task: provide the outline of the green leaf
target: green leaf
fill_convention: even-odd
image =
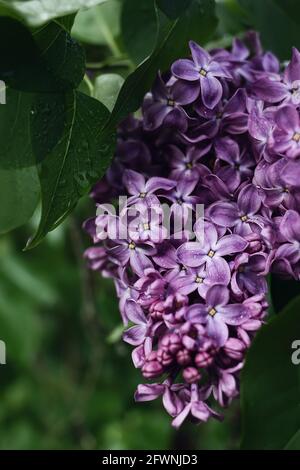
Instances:
[[[291,55],[291,50],[292,46],[300,48],[300,38],[299,34],[300,18],[300,3],[292,0],[239,0],[242,7],[246,10],[251,26],[260,32],[263,44],[267,48],[278,54],[281,59],[288,59]]]
[[[125,80],[120,75],[114,74],[104,74],[97,77],[94,84],[94,97],[104,104],[109,111],[112,111],[118,96],[120,90]]]
[[[36,168],[13,169],[7,170],[0,169],[0,198],[1,202],[0,207],[0,233],[2,234],[18,227],[26,223],[31,217],[38,203],[40,187]]]
[[[281,279],[274,274],[270,274],[271,283],[270,281],[271,287],[269,290],[272,298],[272,301],[275,313],[279,313],[287,304],[291,300],[299,295],[300,288],[299,287],[299,281],[293,280],[285,280]]]
[[[181,15],[190,5],[192,0],[156,0],[156,2],[161,11],[165,13],[169,18],[174,19]]]
[[[70,32],[74,24],[76,14],[72,14],[61,17],[55,20],[54,21],[62,27],[68,32]]]
[[[246,364],[242,374],[241,382],[242,386],[241,392],[243,427],[244,432],[242,442],[242,449],[282,449],[295,448],[296,442],[299,446],[300,414],[300,366],[292,363],[292,355],[295,350],[292,345],[295,340],[300,340],[300,296],[285,308],[280,315],[273,317],[269,324],[263,327],[254,340],[246,359]]]
[[[7,89],[6,92],[6,105],[0,105],[0,138],[1,142],[0,151],[0,168],[5,169],[13,169],[22,168],[35,165],[36,161],[32,151],[30,125],[31,111],[32,107],[33,95],[29,93],[25,93]]]
[[[40,178],[42,197],[42,211],[40,224],[36,234],[29,242],[27,248],[31,248],[37,245],[49,231],[53,230],[72,210],[83,195],[87,194],[91,187],[104,173],[114,152],[115,140],[115,131],[107,132],[100,132],[109,115],[107,109],[99,102],[79,92],[73,92],[55,98],[57,111],[53,108],[47,119],[47,125],[51,136],[61,133],[60,123],[57,131],[56,126],[57,117],[62,111],[64,116],[64,123],[63,134],[43,161],[41,167]],[[39,115],[43,115],[47,102],[46,97],[39,97],[35,106],[36,123],[35,134],[39,133]],[[48,152],[48,148],[43,148],[43,139],[37,139],[39,152]]]
[[[72,31],[72,35],[79,40],[86,43],[98,45],[108,45],[111,49],[114,55],[119,55],[119,49],[115,39],[120,33],[120,22],[119,20],[121,8],[120,2],[116,0],[109,0],[108,2],[101,4],[89,9],[80,11],[77,15],[75,21]]]
[[[245,26],[246,20],[246,16],[244,11],[240,5],[238,0],[223,0],[220,2],[216,3],[216,11],[219,21],[218,32],[221,38],[225,37],[229,35],[236,35],[243,31]]]
[[[120,121],[130,113],[137,110],[141,103],[145,93],[149,90],[159,69],[165,71],[176,58],[183,57],[188,54],[188,41],[192,39],[203,45],[212,35],[217,25],[217,21],[214,12],[214,1],[208,0],[193,0],[190,6],[182,16],[173,21],[169,20],[163,13],[158,12],[159,30],[156,46],[150,57],[146,60],[131,74],[127,78],[121,90],[109,121],[108,120],[107,127],[113,126]]]
[[[61,17],[75,12],[84,7],[88,8],[103,2],[104,0],[66,0],[68,1],[60,0],[0,0],[0,8],[4,8],[23,19],[31,26],[39,26],[55,18]]]
[[[137,64],[151,54],[155,46],[157,33],[157,17],[154,0],[124,0],[123,5],[121,19],[121,26],[123,43],[131,59]]]
[[[85,72],[85,56],[83,48],[74,40],[70,36],[68,32],[54,21],[31,33],[20,23],[10,18],[0,17],[0,79],[13,88],[24,91],[37,92],[52,92],[75,88],[80,84]]]

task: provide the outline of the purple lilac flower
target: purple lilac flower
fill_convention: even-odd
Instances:
[[[177,255],[179,259],[185,266],[194,267],[198,267],[206,264],[206,268],[210,275],[218,277],[225,285],[228,278],[229,270],[228,264],[224,258],[227,255],[244,251],[248,245],[247,241],[238,235],[227,235],[219,238],[218,233],[213,224],[206,223],[204,229],[204,237],[203,242],[187,242],[180,246],[177,251]],[[199,233],[196,228],[195,233]]]
[[[187,94],[189,90],[193,90],[193,94],[191,93],[191,102],[195,100],[201,90],[201,96],[203,103],[207,108],[212,109],[218,104],[222,97],[222,85],[218,78],[230,78],[229,73],[217,62],[213,60],[211,56],[207,52],[194,42],[191,40],[189,44],[193,60],[185,59],[181,59],[175,62],[172,67],[172,73],[178,78],[190,82],[186,84]]]
[[[98,206],[98,215],[83,224],[93,244],[84,254],[90,268],[113,280],[119,300],[120,315],[125,329],[123,339],[132,346],[132,364],[140,370],[144,382],[138,386],[135,396],[136,402],[160,399],[176,429],[187,419],[196,422],[204,422],[211,418],[222,419],[214,409],[215,404],[226,408],[239,393],[239,378],[246,352],[258,330],[267,319],[267,276],[271,271],[284,279],[300,279],[300,122],[299,118],[300,92],[300,53],[293,48],[291,61],[282,73],[276,55],[262,49],[257,33],[249,32],[245,40],[235,39],[232,48],[207,51],[190,41],[191,57],[177,60],[168,72],[158,76],[142,105],[140,119],[130,115],[119,126],[115,159],[104,177],[95,186],[91,194]],[[99,215],[99,210],[119,196],[127,196],[116,216],[113,208]],[[163,204],[168,204],[172,224],[164,226]],[[198,203],[204,204],[204,220],[197,218]],[[109,226],[117,224],[115,233]]]
[[[278,73],[274,76],[268,77],[261,77],[253,86],[253,93],[261,99],[267,102],[273,103],[277,103],[281,101],[289,101],[295,105],[300,105],[300,53],[296,48],[292,48],[292,59],[286,68],[282,76],[282,78]]]
[[[207,291],[206,298],[206,304],[195,304],[190,307],[189,308],[186,314],[187,319],[192,323],[205,323],[207,333],[215,342],[219,347],[223,346],[226,342],[229,336],[228,325],[240,325],[249,318],[250,312],[246,306],[242,303],[228,304],[230,296],[229,291],[225,286],[216,284]]]
[[[257,214],[261,205],[261,199],[257,190],[252,183],[243,187],[238,196],[236,203],[221,202],[214,203],[209,210],[210,219],[216,224],[228,228],[233,228],[234,232],[242,236],[245,236],[253,231],[253,226],[260,226],[261,220]]]
[[[225,137],[217,140],[215,146],[216,155],[219,160],[226,163],[226,165],[217,170],[217,174],[225,183],[226,181],[230,192],[234,192],[240,185],[242,181],[251,178],[254,165],[255,165],[255,161],[250,153],[244,149],[241,153],[237,143],[230,138]]]
[[[300,123],[299,114],[296,108],[289,105],[279,108],[275,115],[275,122],[276,126],[274,130],[274,151],[281,155],[285,154],[288,158],[297,158],[300,154]]]
[[[188,128],[188,115],[181,105],[189,103],[191,98],[188,93],[185,87],[182,87],[182,82],[171,80],[169,82],[165,83],[160,74],[156,78],[151,94],[145,98],[143,106],[144,116],[144,128],[148,131],[153,131],[162,125],[175,127],[183,132]]]

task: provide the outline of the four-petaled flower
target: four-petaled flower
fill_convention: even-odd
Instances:
[[[185,59],[181,59],[175,62],[172,67],[172,72],[174,76],[187,82],[186,87],[194,92],[191,96],[191,102],[195,100],[201,90],[201,96],[203,103],[207,108],[212,109],[218,104],[222,97],[223,90],[219,78],[231,78],[228,71],[220,64],[212,58],[208,52],[207,52],[194,42],[191,40],[189,44],[193,60]]]
[[[188,308],[186,315],[187,320],[193,323],[204,323],[208,334],[215,342],[219,347],[223,346],[226,342],[229,336],[228,325],[240,325],[250,317],[251,313],[249,309],[242,303],[237,303],[229,304],[230,297],[228,288],[223,285],[214,285],[207,291],[206,298],[206,304],[194,304]]]

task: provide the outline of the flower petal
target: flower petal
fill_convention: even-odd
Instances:
[[[248,243],[245,239],[238,235],[226,235],[219,240],[217,244],[217,253],[219,256],[223,256],[230,255],[234,253],[237,253],[242,252],[247,248],[248,244]]]
[[[187,242],[180,246],[177,251],[177,256],[181,263],[186,266],[192,267],[196,267],[200,266],[205,263],[206,252],[203,248],[203,244],[196,242]]]
[[[300,216],[296,211],[292,210],[288,210],[285,214],[280,224],[280,230],[283,235],[286,239],[287,240],[291,242],[298,241],[300,242]]]
[[[238,223],[239,217],[237,206],[235,203],[217,202],[210,207],[209,211],[209,215],[212,221],[218,225],[225,227],[232,227]]]
[[[211,59],[209,53],[193,41],[189,41],[189,45],[191,52],[193,60],[197,67],[201,68],[205,68],[205,66],[209,63]]]
[[[151,401],[157,398],[163,394],[164,392],[165,386],[162,384],[153,383],[155,384],[139,384],[136,391],[135,396],[135,401],[139,402],[146,401]]]
[[[228,328],[226,324],[222,319],[220,315],[217,314],[213,317],[209,316],[208,320],[207,321],[206,329],[209,336],[213,339],[216,344],[216,346],[220,347],[224,345],[225,344],[227,340],[229,335]]]
[[[143,341],[145,337],[146,331],[146,326],[144,325],[138,325],[130,328],[123,333],[123,340],[128,343],[132,345],[136,346],[140,345]]]
[[[199,80],[200,77],[199,72],[192,61],[187,59],[179,59],[172,65],[171,70],[174,76],[181,79],[189,81],[195,81]]]
[[[213,76],[208,75],[208,76],[201,78],[201,94],[202,100],[204,104],[207,108],[212,109],[218,104],[222,97],[223,89],[221,84],[218,79]]]
[[[251,313],[250,309],[245,306],[245,305],[241,303],[242,304],[229,304],[222,307],[221,307],[220,311],[220,315],[221,315],[223,320],[226,324],[233,325],[239,325],[241,324],[250,318],[251,314]]]
[[[177,80],[172,88],[172,95],[175,102],[179,104],[184,105],[189,104],[193,102],[198,98],[200,90],[200,81],[190,82],[183,80]]]
[[[124,172],[123,179],[123,183],[125,186],[127,190],[130,195],[135,195],[140,193],[144,191],[143,190],[145,185],[145,179],[142,174],[132,170],[125,170]]]
[[[207,263],[207,276],[206,281],[212,284],[218,284],[227,285],[229,284],[231,275],[230,270],[228,263],[223,258],[214,256],[211,260],[211,262]]]
[[[298,126],[299,128],[299,116],[297,111],[295,107],[291,106],[284,106],[280,108],[279,108],[275,115],[275,121],[278,126],[282,129],[287,132],[293,132]]]
[[[227,287],[223,285],[213,285],[208,291],[206,297],[206,302],[209,307],[216,307],[227,304],[229,300],[229,291]]]

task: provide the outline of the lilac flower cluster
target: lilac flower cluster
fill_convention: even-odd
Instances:
[[[252,339],[267,315],[267,274],[272,271],[286,278],[300,279],[300,53],[294,48],[291,60],[282,72],[278,59],[271,52],[263,52],[257,33],[249,32],[244,41],[235,38],[231,50],[217,49],[207,52],[194,42],[190,42],[191,58],[176,61],[167,74],[158,75],[151,91],[144,98],[141,119],[130,116],[120,125],[116,156],[105,177],[95,186],[92,195],[98,206],[113,200],[120,195],[128,195],[127,205],[118,216],[111,214],[101,215],[86,222],[85,227],[95,244],[84,253],[90,267],[113,279],[119,300],[120,312],[125,326],[124,341],[133,346],[132,357],[134,366],[140,369],[147,382],[138,386],[135,396],[136,401],[148,401],[161,397],[164,407],[173,419],[172,425],[178,428],[187,417],[196,422],[222,417],[212,407],[214,402],[225,408],[239,392],[239,374]],[[159,216],[153,224],[149,212],[152,206],[159,207],[167,202],[170,207],[172,219],[184,217],[183,205],[192,211],[196,241],[185,231],[167,233]],[[127,238],[104,238],[111,218],[120,218],[133,204],[138,205],[142,215],[138,224],[131,225]],[[196,204],[205,204],[204,221],[195,220]]]

